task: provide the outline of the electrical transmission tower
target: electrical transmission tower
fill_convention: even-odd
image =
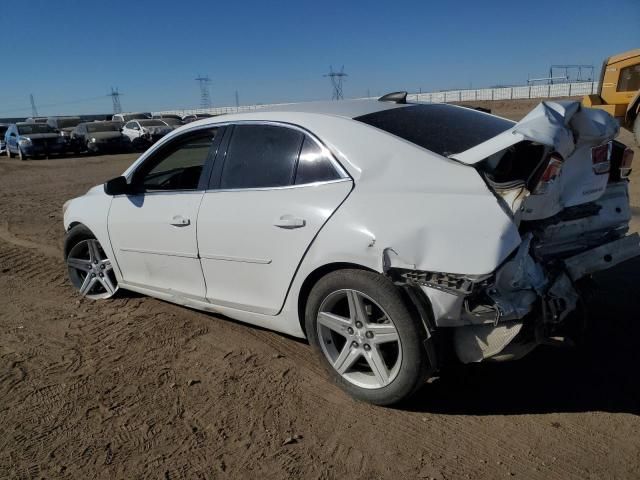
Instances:
[[[115,89],[111,86],[111,93],[107,95],[111,97],[112,98],[113,108],[113,113],[115,114],[122,113],[122,110],[120,101],[120,97],[121,93],[119,93],[117,86]]]
[[[329,77],[333,88],[332,99],[335,100],[339,100],[344,99],[343,92],[343,82],[345,77],[348,76],[344,71],[344,64],[339,72],[333,70],[332,66],[331,66],[328,74],[322,75],[325,77]]]
[[[38,112],[36,107],[34,98],[33,94],[30,94],[30,100],[32,112],[32,117],[36,117],[38,116]]]
[[[200,75],[195,79],[199,84],[201,99],[201,108],[206,109],[211,108],[211,101],[209,87],[211,83],[211,79],[206,75]]]

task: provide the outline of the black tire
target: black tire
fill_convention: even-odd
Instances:
[[[26,154],[25,156],[21,149],[22,148],[18,147],[18,156],[19,160],[24,161],[27,159]]]
[[[69,230],[65,236],[64,241],[63,254],[64,252],[64,260],[66,260],[72,248],[78,243],[83,240],[95,239],[95,236],[85,225],[79,224],[73,227]]]
[[[12,154],[9,146],[7,144],[6,149],[7,157],[11,159],[12,157],[13,159],[13,154]]]
[[[423,343],[427,335],[421,321],[406,304],[397,288],[389,279],[375,272],[352,269],[346,269],[333,272],[320,279],[313,287],[308,298],[305,311],[305,324],[307,336],[319,359],[335,383],[352,396],[360,400],[377,405],[391,405],[407,398],[424,384],[431,370],[426,350]],[[363,388],[349,381],[336,371],[323,351],[320,343],[317,318],[321,305],[331,295],[342,290],[354,290],[360,292],[375,302],[387,313],[395,327],[400,341],[401,355],[400,366],[395,377],[388,385],[378,388]]]

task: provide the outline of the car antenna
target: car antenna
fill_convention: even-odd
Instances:
[[[395,92],[389,93],[379,98],[378,101],[385,102],[393,102],[399,104],[406,104],[407,102],[406,98],[407,98],[407,91],[399,91]]]

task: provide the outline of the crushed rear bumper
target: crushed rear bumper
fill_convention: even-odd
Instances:
[[[636,233],[624,237],[571,257],[564,260],[565,265],[571,279],[575,281],[586,276],[615,266],[630,259],[640,255],[640,236]]]

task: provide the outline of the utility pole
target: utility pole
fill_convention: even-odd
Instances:
[[[211,83],[211,79],[206,75],[200,75],[195,79],[199,84],[201,100],[200,104],[202,109],[207,109],[211,108],[211,100],[210,96],[209,87]]]
[[[114,88],[115,87],[111,87],[111,93],[107,94],[108,97],[109,95],[112,99],[113,109],[113,113],[116,114],[122,113],[122,110],[120,100],[120,95],[123,95],[118,91],[118,87]]]
[[[235,92],[235,100],[236,108],[239,108],[239,95],[237,89]]]
[[[34,117],[34,118],[38,116],[38,112],[36,107],[34,98],[33,94],[30,94],[30,100],[32,112],[32,117]]]
[[[329,77],[333,88],[332,99],[335,100],[339,100],[344,99],[343,92],[343,81],[346,76],[348,76],[344,71],[344,64],[339,72],[333,71],[332,65],[328,74],[322,75],[325,77]]]

